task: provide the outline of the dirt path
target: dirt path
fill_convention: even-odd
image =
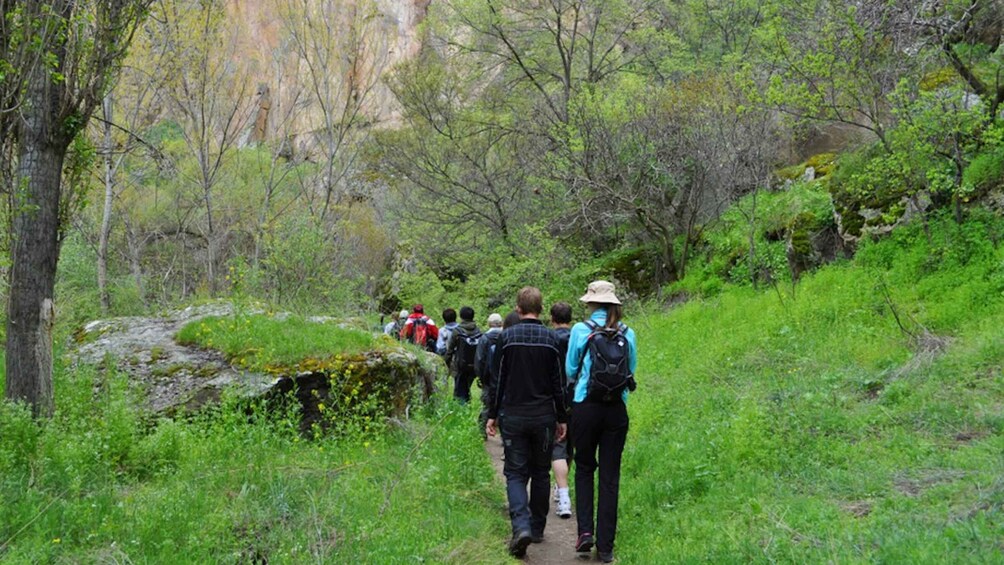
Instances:
[[[554,504],[553,499],[550,504],[543,543],[537,544],[531,544],[524,559],[524,563],[536,565],[567,564],[571,563],[580,565],[589,561],[591,554],[579,554],[574,551],[574,546],[576,534],[576,523],[574,517],[567,519],[561,519],[554,514]],[[502,457],[503,451],[501,440],[497,437],[488,439],[486,443],[486,449],[491,457],[492,463],[495,468],[501,484],[504,485],[503,466]]]

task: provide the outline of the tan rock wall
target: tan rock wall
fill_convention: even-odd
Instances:
[[[236,65],[240,66],[251,93],[261,92],[264,85],[270,97],[265,139],[296,138],[302,140],[325,126],[324,114],[311,78],[310,69],[290,37],[290,18],[306,17],[327,26],[334,33],[325,35],[336,47],[337,55],[326,78],[322,96],[341,105],[352,95],[359,99],[364,122],[375,125],[394,124],[399,114],[393,96],[381,79],[395,65],[415,56],[423,46],[418,27],[425,18],[431,0],[229,0],[228,19],[231,23]],[[353,64],[345,63],[352,55],[347,45],[358,45],[358,60]],[[359,42],[351,39],[352,25],[359,33]],[[260,112],[256,112],[254,122],[261,128]]]

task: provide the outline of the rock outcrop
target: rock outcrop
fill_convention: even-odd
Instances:
[[[226,302],[186,308],[159,318],[128,317],[90,322],[75,335],[76,347],[70,355],[74,363],[101,365],[111,363],[129,377],[131,384],[143,399],[145,410],[154,416],[174,416],[193,412],[218,404],[225,391],[250,400],[260,398],[267,402],[292,396],[300,400],[303,429],[325,423],[324,404],[349,408],[353,402],[366,403],[373,416],[406,416],[410,404],[430,398],[435,382],[443,372],[443,362],[403,347],[390,346],[357,355],[337,356],[330,360],[306,360],[298,366],[258,373],[232,365],[220,352],[181,345],[174,339],[177,332],[188,323],[212,316],[232,316],[235,309]],[[359,322],[316,317],[309,320],[315,323],[334,323],[351,327]]]

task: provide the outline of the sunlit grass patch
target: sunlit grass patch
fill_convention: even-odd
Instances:
[[[321,323],[309,321],[302,317],[292,315],[281,318],[275,318],[264,315],[253,314],[230,317],[209,317],[187,324],[177,335],[176,339],[181,343],[220,351],[233,363],[252,370],[264,371],[271,367],[294,367],[308,359],[324,360],[333,358],[337,355],[349,355],[361,353],[373,347],[375,342],[374,336],[368,332],[340,327],[333,323]]]

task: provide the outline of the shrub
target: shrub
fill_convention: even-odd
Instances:
[[[971,189],[971,197],[977,197],[993,190],[1004,187],[1004,149],[997,148],[991,151],[981,153],[973,158],[963,172],[963,183]]]

